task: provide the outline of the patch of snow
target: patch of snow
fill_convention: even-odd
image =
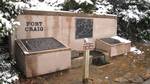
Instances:
[[[38,5],[39,6],[33,7],[32,7],[26,10],[33,10],[46,11],[53,11],[60,10],[62,8],[54,7],[46,6],[42,7]]]
[[[2,53],[4,54],[0,54],[0,61],[1,61],[8,58],[9,56],[9,54],[7,53]],[[1,51],[1,50],[0,49],[0,51]]]
[[[108,75],[107,77],[106,75],[105,79],[109,79]]]
[[[118,14],[123,15],[123,20],[128,22],[130,19],[134,19],[138,22],[139,21],[145,16],[146,16],[146,14],[138,10],[137,6],[129,6],[129,9],[121,11],[121,12]]]
[[[11,15],[7,12],[3,15],[8,16],[9,16]]]
[[[14,27],[20,25],[20,23],[19,22],[14,20],[12,21],[7,20],[6,18],[0,17],[0,22],[1,20],[0,27],[6,28],[2,30],[4,34],[4,31],[6,35],[9,33],[5,32],[5,31],[9,31],[12,32],[13,28]],[[3,27],[3,25],[4,25],[4,26]]]
[[[31,7],[26,9],[27,10],[43,11],[61,11],[62,7],[63,8],[60,4],[66,3],[65,2],[65,0],[52,0],[48,1],[50,0],[45,0],[42,2],[41,2],[38,0],[31,0],[26,3],[30,4]],[[109,11],[110,13],[110,9],[111,11],[113,7],[108,1],[104,0],[101,2],[102,1],[97,1],[96,4],[96,8],[99,10],[94,11],[93,14],[101,15],[108,14]],[[75,0],[76,2],[80,4],[85,3],[92,4],[94,3],[90,0]],[[81,12],[81,8],[80,8],[76,10],[70,10],[68,11],[73,12],[77,13]]]
[[[2,25],[0,22],[0,27],[1,29]]]
[[[72,12],[79,13],[81,10],[81,8],[78,9]]]
[[[29,8],[29,5],[23,2],[14,2],[10,1],[7,3],[14,5],[16,10],[20,9]]]
[[[15,61],[13,60],[7,60],[9,56],[9,54],[5,52],[5,53],[2,54],[1,52],[0,57],[0,83],[5,84],[10,84],[14,81],[18,80],[19,79],[18,74],[19,73],[15,71],[13,67],[13,66],[15,63]]]
[[[5,25],[6,30],[10,31],[8,30],[12,29],[12,25],[13,27],[12,23],[5,18],[1,17],[3,18],[0,18],[1,23]]]
[[[85,3],[93,4],[94,3],[90,0],[75,0],[76,2],[80,4]]]
[[[149,3],[150,3],[150,0],[143,0],[145,1]]]
[[[135,47],[131,47],[130,50],[130,52],[133,52],[135,54],[143,54],[144,52],[140,50]]]
[[[6,4],[10,5],[7,7],[9,10],[9,7],[11,11],[7,10],[5,11],[1,11],[0,9],[0,26],[2,29],[0,33],[0,36],[8,35],[8,32],[13,32],[14,28],[20,23],[18,21],[12,20],[13,17],[9,15],[15,14],[13,13],[17,13],[20,14],[23,8],[27,8],[30,6],[28,4],[21,2],[13,2],[9,0],[7,0],[6,3]],[[17,14],[13,15],[16,16],[17,16]],[[4,1],[6,0],[2,0]]]
[[[99,9],[92,13],[99,15],[107,14],[111,9],[112,11],[113,5],[111,5],[108,1],[104,0],[102,2],[98,2],[97,0],[96,4],[96,8]]]
[[[32,6],[26,10],[37,10],[48,11],[52,11],[61,10],[62,8],[62,6],[58,6],[63,3],[64,3],[64,0],[45,0],[42,2],[41,2],[38,0],[29,0],[31,1],[26,2]]]
[[[131,43],[131,41],[120,37],[118,36],[114,36],[110,38],[112,38],[120,41],[120,42],[127,43]]]
[[[16,76],[13,76],[7,79],[8,82],[12,83],[14,81],[19,80],[19,79],[18,75],[14,75]]]
[[[13,25],[21,25],[20,22],[15,21],[14,23],[13,21]]]
[[[29,52],[25,51],[24,52],[25,54],[29,54]]]

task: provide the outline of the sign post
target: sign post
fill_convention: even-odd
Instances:
[[[83,48],[84,52],[84,69],[83,73],[84,71],[83,78],[83,82],[84,84],[88,84],[89,78],[89,68],[90,62],[89,58],[90,54],[90,49],[91,51],[94,47],[94,44],[90,42],[89,41],[86,37],[84,40]]]

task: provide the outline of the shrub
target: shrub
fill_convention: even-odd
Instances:
[[[0,37],[2,37],[9,34],[10,33],[12,33],[16,25],[19,25],[19,21],[18,23],[15,19],[18,15],[19,14],[21,13],[23,8],[29,6],[23,2],[12,2],[12,0],[0,0]]]
[[[95,4],[95,0],[90,1],[92,0],[85,0],[81,1],[75,0],[70,0],[66,1],[63,5],[63,9],[61,10],[70,11],[75,11],[80,12],[78,11],[85,13],[93,13],[93,10],[97,9],[96,8]]]

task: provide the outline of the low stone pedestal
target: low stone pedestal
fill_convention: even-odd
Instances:
[[[16,43],[16,47],[15,52],[17,65],[26,77],[31,77],[45,74],[54,72],[63,70],[68,69],[71,67],[71,49],[61,43],[55,39],[53,38],[36,38],[32,39],[27,39],[17,40]]]
[[[99,51],[106,53],[109,53],[107,55],[111,57],[123,54],[128,54],[126,53],[130,52],[131,42],[130,41],[117,36],[114,36],[114,37],[99,39],[97,39],[95,44],[96,46],[96,50]]]

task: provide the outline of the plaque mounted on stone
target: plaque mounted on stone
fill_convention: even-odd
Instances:
[[[89,19],[77,18],[76,21],[76,33],[75,38],[77,39],[84,38],[88,38],[93,36],[93,19]]]

